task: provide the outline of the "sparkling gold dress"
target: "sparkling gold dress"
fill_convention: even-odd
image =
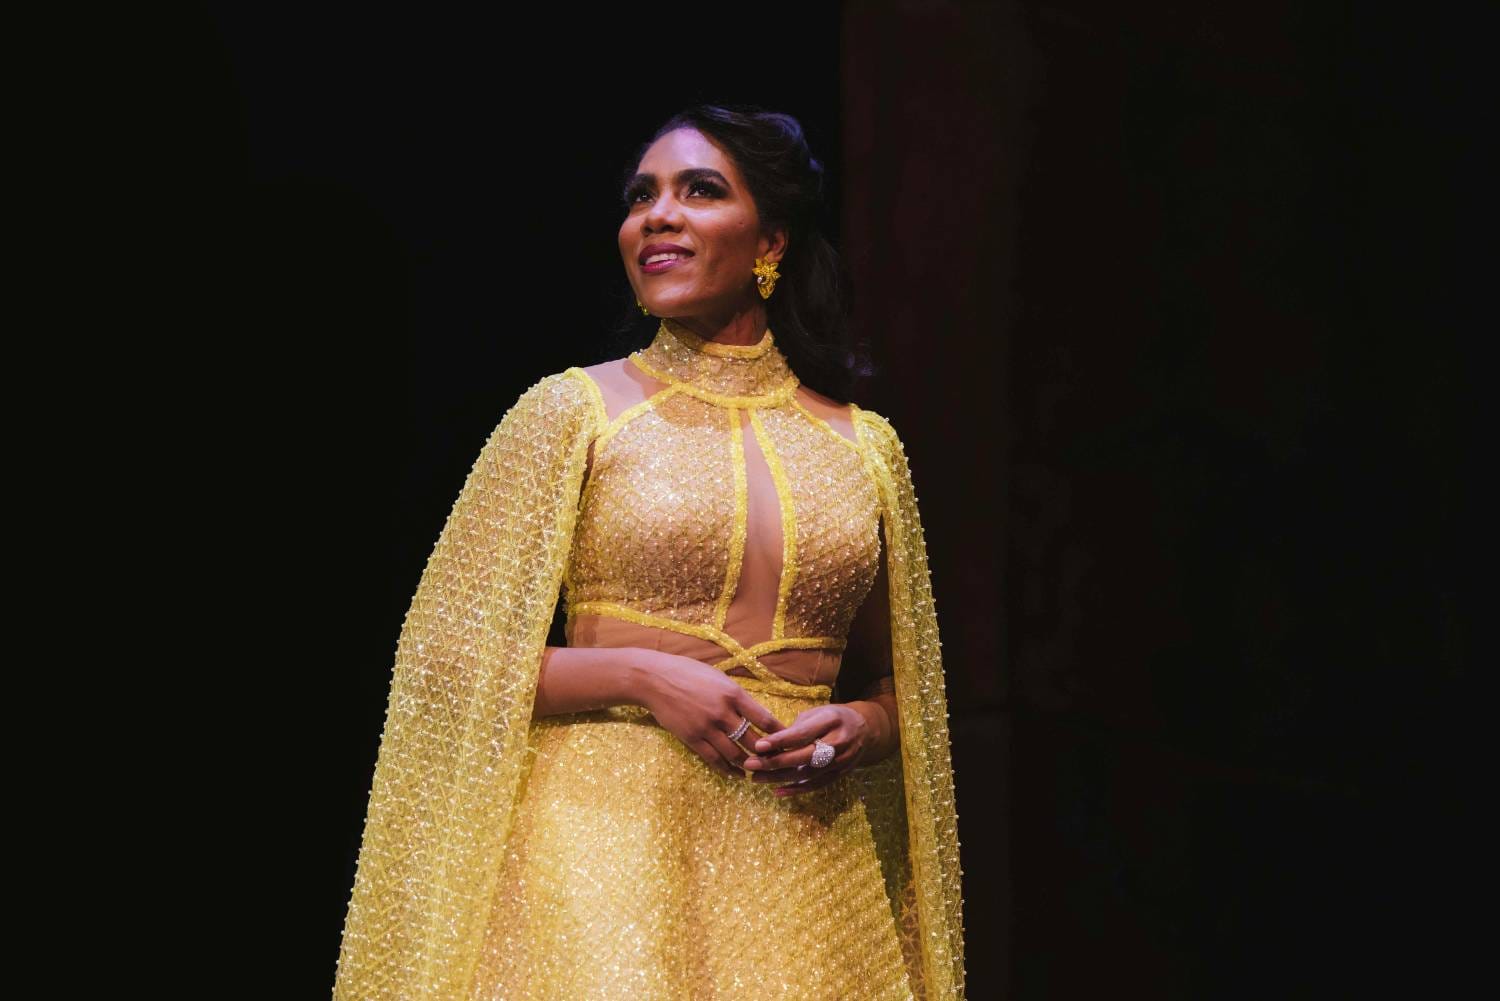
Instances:
[[[544,378],[519,398],[481,451],[424,571],[403,628],[334,988],[335,999],[731,999],[962,999],[964,987],[960,865],[940,645],[916,497],[902,446],[891,424],[873,411],[828,407],[800,386],[768,329],[757,345],[721,345],[664,320],[653,342],[611,371],[572,368]],[[884,685],[897,704],[901,752],[810,792],[779,799],[770,785],[719,775],[639,706],[531,718],[555,603],[565,601],[569,646],[644,646],[698,659],[723,669],[784,723],[830,699],[852,621],[879,576],[889,605],[891,645]]]

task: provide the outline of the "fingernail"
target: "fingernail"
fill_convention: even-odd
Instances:
[[[759,768],[761,763],[759,759],[752,757],[747,757],[744,762],[744,767],[751,768]]]

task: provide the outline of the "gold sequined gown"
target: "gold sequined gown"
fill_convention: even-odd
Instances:
[[[709,343],[668,319],[650,345],[618,364],[549,375],[520,398],[487,442],[434,549],[398,641],[396,670],[334,987],[335,999],[440,998],[464,1001],[567,999],[962,999],[964,975],[958,847],[941,657],[922,532],[904,451],[888,420],[860,407],[839,408],[801,387],[768,330],[755,346]],[[723,669],[784,723],[831,698],[855,615],[872,592],[888,608],[891,642],[863,693],[894,693],[901,751],[820,789],[779,799],[768,784],[720,775],[637,705],[534,718],[530,714],[555,602],[565,601],[568,646],[647,647],[697,659]]]

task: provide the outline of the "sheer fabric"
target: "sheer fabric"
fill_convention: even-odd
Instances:
[[[852,440],[811,411],[768,332],[758,346],[707,345],[664,323],[641,368],[669,390],[612,412],[600,383],[579,368],[546,377],[521,396],[485,444],[438,539],[403,625],[334,988],[335,999],[730,998],[754,989],[762,997],[963,998],[964,980],[959,856],[940,641],[911,473],[897,433],[882,416],[854,406],[846,414]],[[871,595],[889,611],[888,689],[899,707],[900,753],[801,797],[773,798],[768,786],[718,776],[645,714],[617,711],[531,719],[549,625],[559,596],[566,596],[571,641],[642,645],[644,626],[659,643],[707,641],[694,655],[727,671],[784,722],[826,701],[859,606]],[[765,502],[765,469],[780,509]]]
[[[767,330],[757,345],[726,345],[705,341],[668,319],[651,344],[618,365],[595,369],[607,425],[595,447],[565,588],[571,630],[580,616],[608,616],[648,628],[628,645],[677,650],[758,682],[749,688],[818,698],[830,694],[852,620],[875,579],[880,558],[878,489],[853,430],[853,410],[822,402],[800,384]],[[846,431],[842,433],[808,404],[831,415]],[[597,622],[584,622],[585,633],[599,631]],[[688,639],[654,635],[665,629]]]
[[[748,409],[739,411],[747,486],[747,536],[737,589],[727,611],[724,630],[746,647],[772,639],[784,548],[781,504],[773,476],[753,430]],[[724,648],[710,639],[603,615],[584,613],[571,618],[567,632],[568,646],[605,647],[644,647],[716,664],[725,657]],[[619,421],[622,414],[668,388],[626,358],[589,372],[600,389],[609,421]],[[839,677],[844,652],[836,649],[788,649],[761,654],[758,660],[779,677],[803,686],[832,686]],[[851,413],[801,386],[796,400],[852,444],[856,442]],[[865,672],[876,677],[892,673],[888,656],[877,665],[861,665]],[[731,667],[730,675],[753,677],[748,668]],[[591,447],[589,470],[591,476],[596,455]]]

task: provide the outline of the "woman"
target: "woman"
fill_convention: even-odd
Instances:
[[[915,493],[900,440],[884,417],[811,389],[800,374],[842,391],[848,378],[827,346],[842,315],[835,255],[814,224],[822,177],[793,118],[704,105],[673,117],[647,144],[631,169],[618,245],[639,306],[660,319],[651,343],[627,358],[547,376],[519,397],[481,451],[428,562],[404,624],[334,990],[335,998],[527,999],[532,998],[963,998],[959,857],[939,638]],[[568,646],[545,646],[559,594],[566,601]],[[833,702],[833,684],[860,697]]]

